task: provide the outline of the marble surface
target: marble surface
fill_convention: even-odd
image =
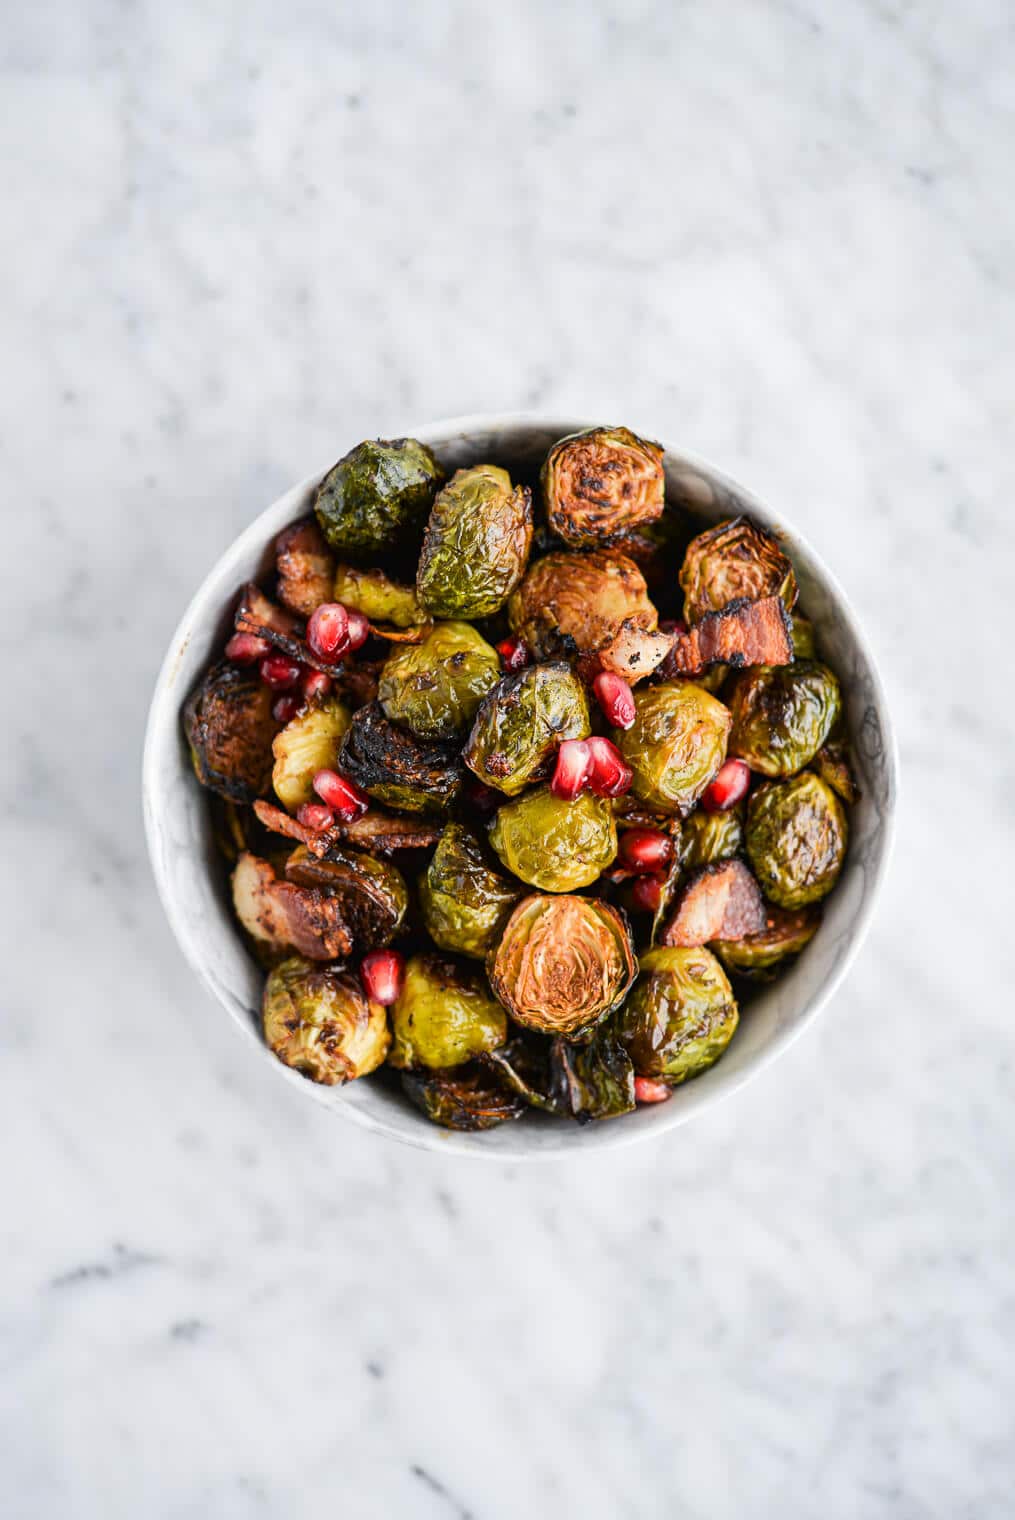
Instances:
[[[0,1514],[22,1517],[475,1517],[974,1516],[1009,1515],[1015,1470],[1013,1036],[1010,962],[1013,724],[1005,664],[1015,538],[1011,403],[1015,387],[1015,204],[1008,192],[1015,123],[1015,36],[1005,0],[582,6],[219,5],[52,1],[5,17],[0,422],[5,538],[4,974],[0,1119],[7,1169],[0,1278]],[[443,415],[513,407],[595,413],[682,440],[785,509],[838,574],[870,631],[895,708],[903,778],[896,859],[866,950],[817,1026],[749,1089],[658,1144],[535,1168],[418,1154],[338,1123],[253,1060],[181,961],[155,898],[139,825],[140,742],[148,694],[169,633],[206,568],[255,511],[357,438]]]

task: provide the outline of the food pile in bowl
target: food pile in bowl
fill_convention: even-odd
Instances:
[[[661,1101],[723,1057],[753,981],[776,978],[812,939],[847,852],[847,807],[857,800],[838,679],[815,650],[813,630],[798,606],[795,571],[777,537],[741,515],[704,530],[664,495],[663,449],[617,426],[593,429],[555,442],[536,481],[515,480],[494,460],[445,474],[431,450],[414,439],[362,442],[320,481],[312,513],[278,536],[271,584],[243,586],[223,653],[189,697],[182,718],[198,781],[208,789],[237,921],[252,954],[265,969],[263,1037],[277,1058],[315,1082],[392,1081],[438,1126],[479,1131],[534,1111],[588,1122]]]

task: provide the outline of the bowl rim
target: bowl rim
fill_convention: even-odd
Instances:
[[[793,521],[700,454],[665,441],[663,448],[733,493],[750,508],[755,505],[800,545],[835,600],[866,663],[890,780],[888,798],[880,819],[881,848],[847,946],[827,980],[791,1022],[778,1028],[751,1064],[718,1087],[687,1084],[682,1103],[659,1105],[650,1125],[613,1124],[575,1127],[568,1142],[554,1143],[545,1136],[537,1147],[526,1144],[517,1125],[494,1147],[483,1145],[483,1135],[438,1128],[405,1130],[358,1105],[333,1101],[333,1090],[318,1087],[273,1058],[249,1024],[248,1012],[234,1007],[195,944],[161,865],[156,819],[160,794],[157,760],[166,704],[173,701],[172,726],[176,730],[179,700],[170,679],[190,640],[191,631],[226,558],[266,548],[264,522],[286,498],[305,494],[331,466],[315,471],[277,495],[218,555],[189,600],[172,633],[156,676],[147,716],[142,755],[142,808],[147,849],[158,896],[180,952],[197,977],[279,1076],[358,1126],[419,1150],[470,1156],[498,1162],[559,1160],[627,1146],[668,1133],[739,1092],[784,1053],[813,1024],[840,987],[866,939],[895,848],[900,755],[891,714],[877,661],[862,623],[838,579]],[[466,414],[407,427],[389,436],[416,437],[431,445],[451,442],[456,435],[530,426],[557,433],[560,438],[604,423],[524,411]],[[577,1136],[595,1133],[595,1143],[581,1145]]]

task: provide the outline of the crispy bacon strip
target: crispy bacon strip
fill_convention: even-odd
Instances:
[[[748,867],[741,860],[733,859],[707,866],[692,875],[680,895],[675,913],[663,932],[660,943],[665,946],[687,947],[704,945],[716,940],[738,940],[763,929],[766,919],[764,904],[760,890]]]
[[[753,603],[744,599],[732,602],[720,612],[707,613],[686,633],[678,637],[665,663],[665,675],[697,675],[710,664],[726,664],[734,668],[756,665],[786,665],[793,661],[791,622],[780,596],[770,596]]]
[[[282,604],[305,619],[320,605],[332,600],[335,574],[335,561],[314,518],[304,518],[283,531],[276,540],[276,563],[278,575],[278,596]]]
[[[389,815],[378,809],[369,809],[362,817],[351,822],[337,822],[327,830],[315,831],[306,827],[282,809],[266,801],[257,801],[254,805],[255,814],[267,829],[303,844],[318,858],[324,858],[332,847],[346,843],[381,854],[389,854],[402,849],[430,848],[440,839],[441,827],[424,821]]]
[[[347,956],[352,948],[352,936],[343,916],[341,903],[337,898],[319,890],[279,881],[270,863],[244,851],[239,857],[232,879],[233,901],[239,922],[252,937],[275,947],[291,946],[309,959],[323,961]]]
[[[266,640],[294,660],[339,679],[343,672],[342,662],[332,664],[317,657],[302,637],[302,625],[291,613],[275,604],[253,583],[248,583],[243,589],[234,620],[237,631],[253,634]]]
[[[651,674],[666,658],[674,643],[674,635],[655,630],[651,631],[639,626],[635,620],[625,619],[612,637],[598,649],[582,654],[577,663],[577,670],[580,677],[589,684],[602,671],[620,676],[632,685]]]

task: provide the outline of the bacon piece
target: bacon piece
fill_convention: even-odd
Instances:
[[[315,831],[306,827],[279,807],[264,801],[254,803],[254,810],[260,822],[271,831],[302,843],[318,858],[324,858],[332,847],[345,843],[379,854],[390,854],[403,849],[429,848],[438,842],[442,827],[425,821],[390,815],[378,809],[370,809],[360,818],[347,822],[337,822],[327,830]]]
[[[245,851],[239,856],[232,878],[233,904],[241,925],[252,937],[275,948],[290,946],[311,960],[324,961],[348,956],[352,948],[352,937],[343,915],[341,901],[323,891],[277,880],[272,864]]]
[[[278,575],[278,596],[283,605],[305,618],[309,617],[318,606],[331,600],[335,575],[335,561],[314,518],[304,518],[283,531],[276,540],[276,563]]]
[[[612,637],[598,649],[582,654],[577,663],[577,671],[581,679],[591,684],[597,674],[604,671],[622,677],[632,685],[651,674],[666,658],[674,643],[674,635],[656,630],[647,630],[631,619],[625,619]]]
[[[252,581],[244,586],[234,620],[236,631],[262,637],[291,659],[338,679],[343,675],[342,661],[330,663],[317,657],[302,636],[302,625],[290,612],[277,606]]]
[[[732,602],[721,611],[706,614],[687,632],[678,637],[664,663],[664,673],[668,676],[695,676],[711,664],[725,664],[735,668],[756,665],[788,665],[793,659],[791,621],[780,596],[771,596],[755,602],[743,599]]]
[[[707,866],[692,875],[680,895],[676,910],[662,935],[660,943],[665,946],[687,947],[704,945],[715,940],[738,940],[763,929],[766,919],[764,904],[760,890],[748,867],[741,860],[733,859]]]

